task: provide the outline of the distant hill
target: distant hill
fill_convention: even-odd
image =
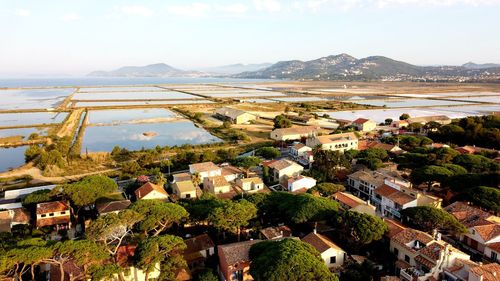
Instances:
[[[216,74],[231,75],[240,73],[245,72],[257,71],[268,67],[272,65],[271,63],[251,64],[244,64],[238,63],[240,64],[235,64],[213,67],[197,69],[200,71]]]
[[[327,80],[377,80],[400,81],[410,80],[413,81],[447,81],[451,80],[460,81],[468,79],[487,79],[492,75],[500,75],[500,68],[468,68],[464,66],[442,66],[434,67],[418,66],[381,56],[371,56],[366,58],[358,59],[346,54],[342,54],[324,57],[314,60],[308,61],[292,60],[279,62],[261,70],[245,72],[232,76],[238,78],[281,79],[304,79]]]
[[[184,71],[163,63],[160,63],[143,66],[130,66],[122,67],[118,69],[111,71],[95,71],[88,74],[88,76],[109,77],[168,77],[191,76],[201,74],[199,73],[191,71]]]
[[[486,63],[488,64],[477,64],[472,62],[468,62],[468,63],[462,65],[462,67],[469,69],[480,69],[493,68],[500,67],[500,64]]]

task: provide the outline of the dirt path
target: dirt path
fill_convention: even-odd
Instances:
[[[59,183],[82,178],[86,176],[111,172],[118,171],[119,168],[108,169],[104,170],[91,172],[80,174],[67,176],[51,177],[47,177],[43,175],[40,169],[33,167],[27,166],[27,167],[12,171],[0,174],[0,178],[12,178],[25,176],[30,175],[33,179],[29,184],[50,183]]]

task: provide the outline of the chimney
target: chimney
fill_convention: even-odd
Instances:
[[[317,234],[317,229],[315,227],[313,230],[314,235],[315,234]]]

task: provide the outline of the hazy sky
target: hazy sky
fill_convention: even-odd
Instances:
[[[108,70],[127,65],[140,65],[163,62],[182,69],[240,63],[256,63],[295,59],[307,60],[338,53],[347,53],[359,58],[374,55],[382,55],[419,65],[444,64],[460,64],[470,61],[481,63],[490,62],[500,63],[500,0],[246,0],[223,1],[112,0],[0,0],[0,75],[55,74],[81,75],[93,70]]]

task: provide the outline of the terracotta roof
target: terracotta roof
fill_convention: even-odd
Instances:
[[[50,202],[38,203],[37,205],[36,214],[45,214],[49,213],[65,211],[69,210],[69,207],[67,203],[63,201],[53,201],[55,202]]]
[[[10,210],[13,211],[12,221],[13,223],[24,224],[29,224],[30,220],[30,213],[24,208],[18,208]]]
[[[440,256],[440,252],[444,250],[445,248],[445,246],[437,242],[433,242],[422,249],[418,252],[422,255],[424,255],[429,259],[433,261],[437,261],[438,260]]]
[[[203,251],[216,246],[208,234],[202,234],[189,239],[184,240],[184,244],[185,243],[187,247],[184,251],[184,256]]]
[[[301,239],[302,241],[307,243],[311,245],[318,250],[318,252],[322,253],[326,251],[331,248],[343,251],[342,249],[330,240],[324,236],[323,235],[312,232]]]
[[[356,124],[363,124],[371,120],[363,118],[359,118],[355,120],[351,123]]]
[[[222,175],[224,176],[238,174],[242,174],[243,172],[243,171],[236,167],[229,165],[227,166],[223,166],[222,169]]]
[[[259,177],[252,177],[250,178],[246,178],[240,179],[242,183],[253,183],[251,182],[258,184],[262,184],[263,182],[261,178]]]
[[[395,235],[406,229],[404,226],[397,222],[391,219],[383,218],[384,221],[388,227],[389,230],[388,231],[386,235],[390,238],[391,238]]]
[[[428,259],[422,255],[417,255],[414,260],[418,263],[423,265],[427,267],[428,268],[433,268],[436,264],[436,263]]]
[[[395,266],[398,268],[403,269],[409,268],[412,266],[406,262],[402,260],[398,260],[395,262]]]
[[[348,177],[353,179],[363,181],[372,184],[376,187],[380,187],[384,184],[384,180],[389,177],[380,173],[373,171],[368,171],[360,170],[348,175]]]
[[[385,184],[383,184],[383,185],[374,189],[374,193],[375,193],[383,197],[387,197],[395,193],[399,192],[398,190]]]
[[[328,144],[338,142],[342,142],[348,140],[356,140],[358,139],[354,133],[350,132],[349,133],[345,133],[328,135],[317,136],[316,139],[322,144]]]
[[[135,189],[135,194],[137,198],[137,199],[141,199],[146,196],[153,191],[157,191],[157,192],[162,194],[166,196],[166,197],[170,196],[168,194],[163,187],[156,185],[150,182],[147,182],[142,186],[136,190]]]
[[[119,247],[116,254],[117,260],[118,265],[125,268],[131,266],[129,265],[133,264],[133,259],[137,245],[123,245]]]
[[[491,221],[486,220],[494,216],[489,213],[474,207],[470,206],[463,202],[454,202],[443,209],[448,212],[454,216],[458,220],[468,228],[476,226],[483,225],[491,224]]]
[[[62,224],[66,224],[70,223],[70,216],[69,214],[66,216],[51,217],[41,218],[37,218],[36,225],[38,228],[46,226],[49,226]]]
[[[226,180],[224,176],[215,176],[213,177],[207,177],[208,181],[210,181],[214,187],[218,187],[227,186],[229,185],[228,181]]]
[[[280,170],[287,168],[294,165],[302,168],[300,165],[292,161],[283,159],[282,160],[278,160],[269,164],[268,166],[273,169]]]
[[[99,214],[107,213],[124,210],[125,209],[131,204],[131,200],[122,200],[118,201],[113,201],[100,204],[96,204],[96,208]]]
[[[416,240],[426,245],[431,242],[433,241],[433,240],[432,236],[424,232],[409,228],[407,228],[402,231],[396,234],[392,237],[392,240],[397,243],[406,247],[407,247],[406,244]]]
[[[293,234],[290,228],[286,226],[279,226],[277,227],[268,227],[260,230],[260,231],[264,236],[266,239],[270,240],[278,238],[289,237]]]
[[[299,181],[303,179],[310,179],[314,180],[316,179],[309,177],[300,175],[298,176],[292,177],[287,180],[287,181],[289,184]]]
[[[180,174],[175,174],[173,175],[173,179],[175,182],[180,181],[190,181],[191,179],[192,178],[190,173],[178,173]]]
[[[499,252],[500,254],[500,242],[496,242],[498,243],[494,243],[486,245],[486,247],[490,248],[491,249],[496,252]]]
[[[492,223],[487,225],[475,226],[474,228],[479,235],[486,241],[488,241],[497,237],[500,236],[500,224],[496,223]]]
[[[193,183],[193,182],[189,180],[190,181],[175,182],[173,185],[177,187],[178,190],[182,193],[187,192],[191,192],[196,190],[196,188]]]
[[[189,165],[190,170],[194,171],[195,172],[205,172],[217,170],[222,169],[216,165],[212,162],[204,162],[202,163],[198,163]]]
[[[8,209],[3,211],[0,211],[0,232],[10,232],[11,230],[11,215]]]
[[[351,208],[364,204],[366,204],[366,202],[362,200],[351,194],[343,192],[338,192],[333,195],[334,199],[350,207]]]
[[[237,263],[249,262],[250,260],[249,255],[249,251],[252,245],[261,242],[261,240],[251,240],[249,241],[239,242],[230,244],[222,245],[218,245],[218,252],[223,254],[225,258],[226,262],[229,266],[233,265]]]
[[[491,264],[477,266],[470,269],[470,273],[471,272],[478,276],[482,276],[483,277],[482,281],[499,281],[500,279],[500,265],[497,263],[489,263]]]
[[[302,149],[300,148],[306,147],[306,145],[302,143],[296,143],[298,144],[294,144],[293,147],[297,150]]]
[[[319,127],[315,126],[296,126],[298,127],[286,128],[282,128],[273,130],[273,132],[280,133],[284,135],[301,134],[309,134],[320,131],[319,130]]]
[[[388,195],[387,198],[396,203],[402,206],[403,205],[413,201],[417,199],[416,198],[410,195],[400,191],[398,191],[394,193]]]

